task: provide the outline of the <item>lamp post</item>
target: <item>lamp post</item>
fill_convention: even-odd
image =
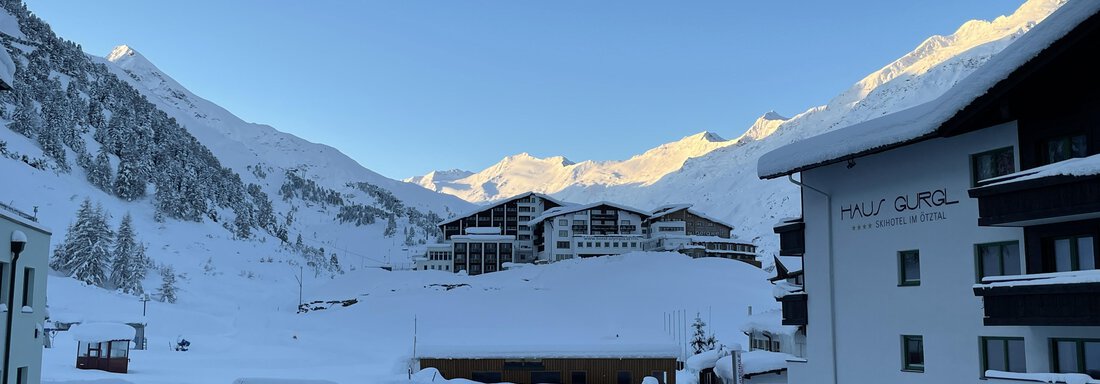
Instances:
[[[6,330],[5,347],[2,384],[8,384],[10,374],[11,376],[10,363],[14,314],[15,282],[17,274],[17,263],[21,253],[24,251],[27,241],[27,237],[22,231],[16,230],[11,233],[10,250],[12,257],[9,278],[9,285],[7,301],[7,315]]]
[[[143,315],[141,316],[145,317],[146,315],[147,304],[151,299],[149,294],[143,294],[141,298],[139,299],[143,304]]]

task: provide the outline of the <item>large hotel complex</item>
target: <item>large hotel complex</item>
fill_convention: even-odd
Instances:
[[[797,326],[805,338],[804,354],[789,363],[790,383],[1095,383],[1100,381],[1100,273],[1097,269],[1100,232],[1100,70],[1100,15],[1100,1],[1070,1],[934,101],[906,110],[790,144],[760,158],[759,175],[767,179],[784,178],[801,187],[802,217],[777,224],[782,254],[801,257],[802,276],[782,282],[783,324]]]
[[[503,200],[439,224],[445,242],[428,246],[426,253],[415,262],[418,270],[464,271],[471,275],[497,271],[514,264],[554,262],[567,259],[619,254],[634,251],[676,251],[695,257],[720,257],[739,260],[758,266],[754,245],[742,242],[732,236],[732,226],[695,210],[688,204],[662,206],[651,212],[610,202],[576,204],[560,201],[546,195],[530,192]]]

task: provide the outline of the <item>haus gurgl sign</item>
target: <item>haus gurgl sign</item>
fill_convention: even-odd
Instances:
[[[923,223],[943,221],[948,218],[944,208],[960,201],[950,199],[947,187],[937,189],[920,191],[847,204],[842,204],[839,208],[840,221],[849,226],[853,231],[887,228]]]

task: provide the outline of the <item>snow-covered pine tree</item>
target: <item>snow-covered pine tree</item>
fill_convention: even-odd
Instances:
[[[177,300],[176,274],[171,266],[165,266],[160,271],[162,279],[162,283],[156,292],[158,297],[161,302],[175,303]]]
[[[397,227],[394,215],[390,215],[388,218],[387,226],[384,231],[384,237],[393,237],[396,233],[396,227]]]
[[[411,246],[416,244],[415,233],[415,229],[412,227],[406,227],[406,231],[405,229],[406,236],[404,244],[407,246]]]
[[[110,282],[113,287],[126,293],[139,295],[144,292],[141,283],[145,276],[148,263],[145,259],[145,253],[144,246],[136,241],[131,215],[127,213],[123,218],[116,233]]]
[[[706,333],[706,325],[697,312],[697,315],[692,325],[693,333],[690,344],[695,355],[715,348],[716,340],[713,335],[708,336]]]
[[[122,157],[120,161],[114,184],[114,192],[118,197],[131,202],[133,199],[143,197],[146,191],[146,180],[137,162],[129,158]]]
[[[107,268],[111,257],[110,250],[113,234],[107,222],[107,215],[99,204],[93,209],[90,199],[85,199],[77,213],[76,222],[72,225],[64,243],[55,252],[54,259],[51,263],[51,267],[70,276],[89,284],[100,286],[105,286],[108,281],[107,276]]]
[[[109,193],[113,191],[112,184],[112,171],[108,154],[106,150],[101,146],[94,160],[86,171],[87,178],[89,182],[100,189]]]

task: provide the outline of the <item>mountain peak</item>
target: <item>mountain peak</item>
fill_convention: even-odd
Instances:
[[[137,57],[144,58],[141,54],[127,45],[123,44],[115,47],[106,57],[107,60],[113,62],[118,62],[121,60],[125,60],[130,57]]]
[[[575,163],[562,156],[556,156],[544,158],[539,158],[534,156],[527,152],[521,152],[521,153],[505,157],[501,162],[526,161],[532,161],[552,163],[557,163],[563,166],[573,165]]]
[[[726,140],[717,134],[709,131],[702,131],[702,132],[689,136],[685,137],[682,141],[693,141],[718,142],[722,142]]]
[[[783,121],[789,120],[789,118],[782,116],[773,110],[766,112],[763,116],[759,117],[757,121],[772,121],[776,120]]]

